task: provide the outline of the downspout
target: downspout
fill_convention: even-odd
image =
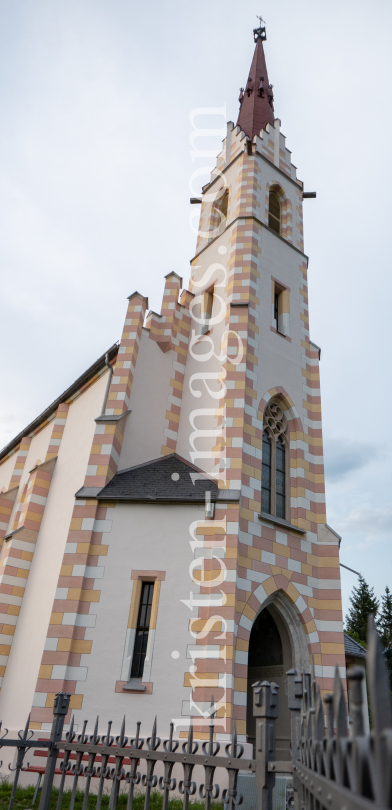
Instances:
[[[105,415],[107,401],[113,374],[113,367],[109,361],[109,353],[106,353],[105,358],[105,364],[109,370],[109,375],[102,407],[101,416]]]

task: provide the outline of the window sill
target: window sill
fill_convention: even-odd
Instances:
[[[289,342],[291,342],[291,337],[287,336],[280,332],[274,327],[271,324],[270,329],[271,331],[281,336],[281,337]]]
[[[122,693],[127,692],[135,694],[152,694],[153,688],[153,684],[147,682],[143,683],[141,679],[131,679],[128,681],[117,681],[115,685],[115,693]]]
[[[142,678],[131,678],[128,682],[123,685],[122,688],[125,691],[145,691],[146,687],[142,682]]]
[[[278,518],[268,513],[261,512],[259,514],[259,518],[265,521],[267,521],[275,525],[283,527],[304,535],[306,531],[290,523],[290,522],[280,518]]]

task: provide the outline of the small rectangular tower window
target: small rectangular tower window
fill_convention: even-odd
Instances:
[[[212,316],[213,305],[214,295],[214,288],[209,289],[211,290],[205,291],[202,295],[202,308],[201,317],[204,321],[201,331],[203,335],[210,330],[210,320]]]
[[[274,315],[275,327],[279,332],[278,328],[278,324],[279,306],[279,293],[277,293],[275,288],[274,299]]]
[[[144,665],[147,649],[153,596],[154,590],[154,582],[142,582],[142,588],[137,623],[134,648],[131,671],[131,678],[142,678],[143,674]]]
[[[272,325],[278,333],[286,337],[288,337],[290,333],[290,290],[274,279],[272,281]]]

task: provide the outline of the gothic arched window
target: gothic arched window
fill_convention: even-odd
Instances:
[[[286,473],[285,468],[285,447],[281,436],[280,435],[276,443],[276,516],[278,517],[285,518],[286,509],[285,508],[285,477]]]
[[[228,207],[229,193],[227,189],[226,189],[224,193],[219,202],[219,206],[221,214],[223,219],[226,220],[228,211]]]
[[[262,478],[261,501],[261,510],[270,514],[271,508],[271,441],[268,436],[266,430],[264,430],[262,444]]]
[[[277,233],[280,234],[281,228],[281,209],[280,198],[275,188],[271,188],[269,195],[269,227]]]
[[[262,445],[262,470],[261,493],[261,511],[283,519],[289,519],[289,465],[288,454],[289,448],[287,420],[278,402],[272,402],[267,406],[264,417],[264,425]]]

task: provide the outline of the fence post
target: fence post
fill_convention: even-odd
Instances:
[[[278,686],[274,683],[264,682],[256,682],[253,686],[253,713],[256,720],[256,739],[255,748],[256,770],[256,784],[258,796],[258,810],[272,810],[272,792],[275,785],[275,773],[268,770],[268,762],[275,760],[275,726],[278,715]]]
[[[54,716],[52,726],[50,738],[50,746],[48,750],[48,755],[40,801],[39,810],[48,810],[50,801],[58,754],[59,753],[54,744],[61,740],[65,718],[68,711],[70,699],[70,694],[59,692],[55,697],[53,711]]]
[[[291,669],[287,672],[288,694],[288,704],[291,714],[291,754],[293,762],[300,760],[301,719],[301,713],[303,693],[303,679],[301,675],[297,675],[296,669]],[[300,785],[294,769],[293,774],[294,804],[295,810],[299,809],[299,795]]]
[[[303,694],[303,688],[302,677],[298,675],[295,669],[291,669],[287,672],[288,684],[288,704],[291,714],[291,754],[293,760],[300,760],[300,754],[301,710],[301,705]]]

